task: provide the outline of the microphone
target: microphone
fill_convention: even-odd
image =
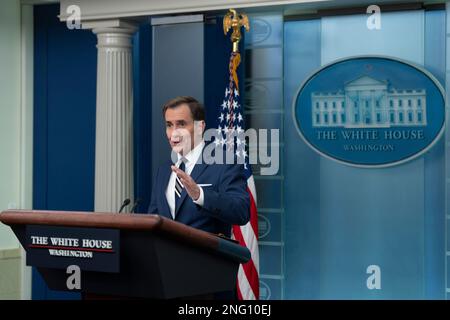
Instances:
[[[130,212],[130,213],[134,213],[135,210],[141,201],[141,199],[139,198],[137,198]]]
[[[124,200],[120,208],[119,213],[121,213],[124,208],[128,205],[130,204],[130,199],[128,198]]]

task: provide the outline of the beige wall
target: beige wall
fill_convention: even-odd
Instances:
[[[17,299],[21,299],[21,249],[17,248],[15,249],[6,249],[0,250],[0,300],[9,299],[7,300]]]
[[[14,0],[3,0],[0,5],[0,115],[0,210],[4,210],[13,206],[18,206],[20,199],[20,89],[20,26],[21,22],[20,13],[20,5],[18,1]],[[0,224],[0,249],[18,247],[18,244],[9,228]]]
[[[32,14],[31,5],[21,8],[20,0],[1,0],[0,5],[0,212],[9,208],[31,208],[32,166],[32,58],[33,54],[32,45]],[[30,298],[30,271],[24,264],[23,253],[19,243],[10,228],[0,223],[0,299],[9,299]],[[27,36],[23,37],[23,31],[27,31]]]

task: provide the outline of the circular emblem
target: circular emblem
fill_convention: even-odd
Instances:
[[[253,18],[251,21],[252,32],[251,33],[251,39],[248,41],[252,44],[256,44],[264,41],[270,37],[272,30],[271,25],[266,21],[262,19],[258,18]]]
[[[271,227],[270,221],[265,217],[261,215],[258,215],[258,234],[260,239],[262,239],[264,238],[270,233]]]
[[[445,121],[445,103],[444,92],[440,84],[429,72],[415,65],[388,57],[365,56],[341,60],[324,66],[307,79],[299,89],[293,104],[294,120],[300,135],[309,146],[323,156],[345,164],[362,167],[386,167],[402,163],[420,156],[435,144],[443,133]]]
[[[269,300],[271,296],[271,291],[269,286],[265,282],[260,280],[259,285],[260,283],[260,299],[263,300]]]

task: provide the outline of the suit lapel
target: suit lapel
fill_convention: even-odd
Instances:
[[[207,165],[205,164],[196,164],[193,169],[190,176],[195,181],[197,181],[198,177],[202,174],[207,167]],[[180,207],[181,207],[186,197],[187,197],[187,193],[185,189],[183,187],[183,191],[182,191],[180,200],[175,210],[175,217],[176,217]]]
[[[177,205],[175,209],[175,219],[177,218],[177,214],[179,210],[179,209],[184,201],[187,195],[187,193],[185,189],[183,188],[181,195],[181,197],[179,201],[178,200]]]
[[[164,170],[163,174],[162,179],[161,189],[159,194],[161,194],[163,198],[162,202],[164,207],[163,214],[166,217],[173,219],[173,218],[170,212],[170,208],[168,202],[167,203],[166,191],[172,170],[171,169],[171,164]]]
[[[190,175],[193,180],[196,181],[197,181],[198,177],[202,174],[207,167],[207,165],[202,163],[199,163],[194,166],[193,170]]]

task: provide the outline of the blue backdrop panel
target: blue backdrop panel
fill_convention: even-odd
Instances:
[[[425,285],[424,296],[428,299],[443,299],[445,296],[445,281],[442,280],[445,273],[445,264],[442,263],[442,258],[445,254],[445,226],[443,213],[445,212],[445,176],[445,140],[443,137],[428,153],[425,158],[425,235],[435,235],[425,237],[424,249],[425,253],[424,260],[425,261],[424,270]],[[442,9],[434,11],[426,11],[424,19],[425,25],[424,64],[425,68],[435,76],[444,88],[445,88],[445,44],[445,28],[446,24],[445,13]]]
[[[148,206],[150,201],[152,181],[152,152],[151,148],[152,144],[151,125],[152,114],[151,101],[151,74],[152,70],[151,59],[151,48],[152,38],[151,27],[149,23],[143,23],[139,28],[133,39],[133,71],[134,89],[133,94],[134,102],[133,106],[134,136],[134,181],[135,199],[141,199],[136,211],[137,213],[147,212]]]
[[[445,293],[444,262],[445,255],[444,204],[444,142],[440,141],[426,154],[420,158],[405,164],[386,169],[365,169],[349,167],[313,154],[290,129],[292,120],[286,117],[286,171],[290,172],[285,184],[286,228],[285,238],[286,250],[286,298],[365,299],[402,299],[443,298]],[[423,66],[440,79],[444,78],[444,51],[442,45],[445,35],[445,17],[443,12],[407,11],[383,14],[382,30],[372,31],[366,28],[366,15],[331,17],[308,21],[289,22],[285,24],[285,113],[290,114],[294,92],[307,76],[305,71],[309,71],[336,59],[365,54],[387,55],[411,61]],[[370,290],[365,284],[369,274],[365,271],[370,264],[381,267],[381,289]],[[299,55],[300,47],[310,50],[310,54]],[[288,159],[295,156],[301,162],[301,166]],[[294,199],[294,193],[300,194],[301,199]]]
[[[33,189],[33,208],[43,210],[73,210],[92,211],[94,204],[95,121],[96,79],[96,40],[93,32],[78,30],[70,31],[65,24],[58,21],[59,5],[36,6],[34,14],[35,39],[34,116],[34,166]],[[48,290],[37,271],[33,271],[32,299],[58,299],[79,298],[78,294],[63,293]]]
[[[299,143],[300,138],[295,127],[291,110],[296,91],[302,83],[316,68],[320,67],[320,35],[321,25],[319,19],[285,23],[284,40],[285,45],[284,56],[284,68],[285,130],[285,170],[290,173],[285,175],[284,187],[285,219],[284,223],[285,249],[285,297],[292,299],[300,298],[305,299],[316,299],[319,295],[319,289],[320,277],[317,271],[320,267],[320,247],[318,242],[311,240],[320,236],[320,196],[320,180],[316,178],[320,171],[319,155],[303,143]],[[294,186],[299,183],[308,185],[300,190]],[[296,72],[288,72],[289,68]]]
[[[34,114],[34,149],[33,208],[44,210],[72,210],[93,211],[94,205],[96,97],[96,73],[97,63],[96,36],[89,30],[69,30],[64,23],[60,23],[57,17],[59,13],[59,5],[35,6],[34,18],[35,24],[35,52],[34,93],[35,97]],[[134,96],[134,121],[135,197],[143,199],[137,211],[144,212],[148,206],[151,182],[151,103],[151,59],[151,30],[148,23],[143,23],[133,38]],[[62,299],[79,298],[79,294],[73,294],[48,290],[39,273],[33,270],[32,299]]]

